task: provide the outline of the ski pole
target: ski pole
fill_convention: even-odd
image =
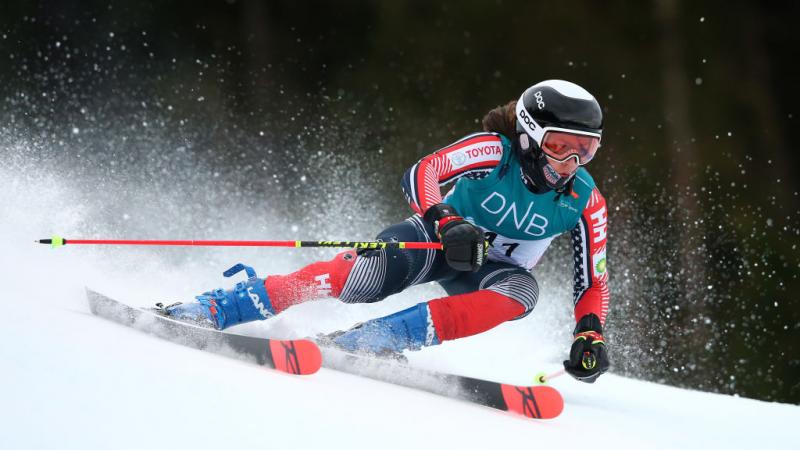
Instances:
[[[542,372],[536,375],[535,380],[535,384],[544,384],[553,379],[563,375],[566,373],[564,369],[562,369],[550,374]]]
[[[427,249],[442,250],[442,244],[438,242],[389,242],[367,241],[257,241],[231,240],[121,240],[99,239],[67,239],[57,236],[47,239],[41,239],[34,242],[42,244],[49,244],[53,248],[69,245],[129,245],[152,246],[219,246],[234,247],[238,246],[253,247],[292,247],[296,248],[311,247],[320,247],[366,249],[383,249],[390,248],[413,249]]]

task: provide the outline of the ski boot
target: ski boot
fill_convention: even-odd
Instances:
[[[421,303],[412,307],[384,317],[371,320],[358,324],[346,331],[339,331],[317,338],[321,345],[329,345],[351,353],[360,353],[387,359],[406,360],[402,353],[405,349],[418,350],[425,346],[436,345],[440,343],[430,316],[430,312],[427,303]]]
[[[264,279],[257,278],[256,273],[252,267],[239,263],[224,272],[224,277],[230,277],[244,270],[248,276],[248,280],[239,282],[231,290],[216,289],[202,294],[196,297],[197,302],[187,303],[177,303],[166,306],[160,303],[156,305],[160,314],[182,321],[193,322],[202,326],[212,327],[221,330],[233,325],[258,320],[264,320],[277,314],[272,306],[265,288]]]

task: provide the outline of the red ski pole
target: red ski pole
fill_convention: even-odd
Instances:
[[[256,241],[234,240],[122,240],[100,239],[67,239],[57,236],[47,239],[41,239],[34,242],[42,244],[49,244],[53,248],[69,245],[129,245],[152,246],[220,246],[233,247],[237,246],[258,247],[291,247],[295,248],[310,247],[321,247],[367,249],[401,248],[406,249],[429,249],[442,250],[442,244],[437,242],[389,242],[367,241]]]

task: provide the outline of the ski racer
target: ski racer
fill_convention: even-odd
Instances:
[[[555,237],[569,231],[574,252],[574,310],[576,325],[568,361],[564,361],[565,370],[580,381],[593,382],[610,367],[603,332],[609,301],[606,264],[607,204],[585,167],[600,147],[603,114],[597,100],[581,86],[562,80],[547,80],[527,88],[519,99],[489,111],[482,121],[484,132],[471,134],[419,160],[403,175],[402,188],[415,215],[378,233],[377,239],[385,242],[402,241],[442,242],[443,250],[409,250],[397,248],[342,252],[329,261],[315,262],[289,275],[271,275],[261,279],[247,266],[249,279],[228,290],[219,289],[199,295],[196,302],[166,306],[162,313],[183,320],[202,321],[220,330],[244,322],[266,319],[302,302],[326,296],[335,297],[346,303],[378,302],[413,285],[435,281],[449,294],[327,336],[327,342],[348,351],[387,355],[479,334],[508,321],[523,318],[533,311],[540,291],[531,271]],[[439,186],[457,182],[443,198]]]

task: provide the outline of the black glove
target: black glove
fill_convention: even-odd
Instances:
[[[459,216],[451,206],[441,203],[428,208],[423,218],[432,224],[443,246],[447,263],[455,270],[476,272],[480,268],[486,259],[488,247],[485,237],[479,228]]]
[[[574,333],[574,340],[570,352],[570,359],[563,362],[566,372],[578,380],[592,384],[598,377],[609,369],[610,365],[606,348],[602,333],[602,327],[599,318],[594,314],[588,314],[579,320]]]

